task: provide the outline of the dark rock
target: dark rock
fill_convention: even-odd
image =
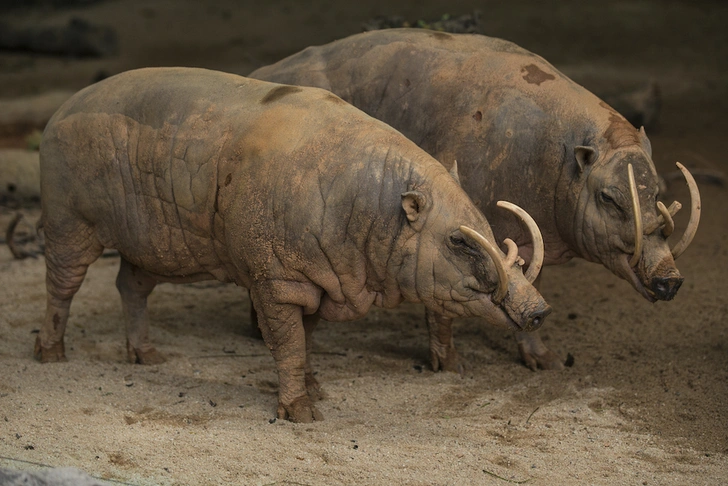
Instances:
[[[16,28],[7,23],[0,22],[0,49],[76,57],[103,57],[118,53],[118,41],[116,33],[112,28],[104,26],[98,26],[78,17],[72,17],[67,26],[37,26]]]
[[[420,28],[442,32],[455,33],[483,33],[481,28],[479,11],[475,11],[474,13],[453,17],[449,15],[444,15],[439,19],[430,21],[421,19],[414,21],[408,21],[400,16],[378,16],[364,23],[362,27],[364,31],[378,30],[392,28],[408,28],[406,27]]]
[[[0,469],[0,484],[7,486],[110,486],[110,483],[96,479],[77,469],[73,468],[52,468],[38,471],[18,471],[7,469]]]
[[[25,8],[28,9],[32,8],[34,9],[46,7],[56,9],[84,7],[92,5],[96,3],[100,3],[105,0],[3,0],[0,4],[0,10],[7,9]]]
[[[646,130],[654,129],[657,123],[661,107],[662,101],[661,93],[657,82],[649,82],[642,86],[636,88],[615,93],[604,94],[600,96],[604,101],[621,114],[634,126],[637,128],[644,126]]]

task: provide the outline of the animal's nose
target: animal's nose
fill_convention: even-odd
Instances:
[[[534,331],[541,327],[545,319],[552,311],[551,307],[546,304],[546,305],[539,308],[531,312],[528,316],[526,320],[526,324],[524,328],[525,331]]]
[[[650,286],[656,298],[660,300],[670,300],[674,298],[684,279],[682,276],[672,276],[670,277],[656,277],[651,280]]]

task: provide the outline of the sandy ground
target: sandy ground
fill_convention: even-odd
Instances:
[[[249,336],[248,300],[242,289],[214,282],[159,286],[149,299],[153,340],[168,359],[163,365],[144,367],[125,362],[123,321],[114,282],[119,258],[103,258],[93,265],[74,303],[66,335],[67,363],[42,365],[32,359],[32,346],[45,309],[44,259],[13,260],[6,246],[0,249],[0,467],[22,469],[69,465],[123,484],[263,484],[292,485],[347,484],[533,484],[718,485],[728,483],[728,296],[724,283],[728,262],[728,195],[724,187],[702,184],[703,218],[693,245],[677,263],[686,279],[675,301],[650,304],[602,267],[581,261],[545,269],[542,289],[554,309],[542,331],[548,345],[561,356],[573,355],[574,365],[561,372],[531,372],[520,363],[513,336],[474,319],[457,322],[456,344],[470,366],[465,376],[430,371],[422,307],[408,304],[391,311],[373,310],[366,319],[350,323],[324,323],[317,329],[314,365],[327,396],[318,406],[327,420],[307,426],[275,420],[277,380],[273,361],[263,343]],[[329,1],[209,2],[151,0],[101,3],[81,10],[0,12],[13,22],[64,21],[73,14],[118,28],[122,53],[111,59],[75,60],[0,52],[0,91],[8,97],[58,88],[79,89],[101,70],[111,73],[143,65],[194,65],[244,73],[302,48],[360,31],[359,23],[381,13],[421,19],[481,9],[486,33],[515,41],[545,57],[589,87],[602,90],[656,79],[665,101],[658,129],[650,133],[658,171],[670,172],[676,159],[691,167],[728,171],[724,148],[728,102],[726,7],[717,2],[562,2],[543,8],[540,2],[436,2],[378,1],[345,6]],[[668,200],[689,201],[685,186],[672,184]],[[0,223],[4,229],[14,211],[1,208]],[[688,214],[679,214],[677,234],[684,226]],[[39,210],[25,210],[32,221]]]

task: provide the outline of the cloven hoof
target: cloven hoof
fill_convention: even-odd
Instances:
[[[467,362],[462,358],[459,355],[455,348],[449,348],[444,355],[437,355],[439,354],[431,350],[431,363],[433,371],[454,372],[463,377],[468,368]]]
[[[63,340],[48,347],[44,347],[41,345],[40,336],[37,335],[34,348],[34,357],[42,363],[57,362],[63,362],[67,361]]]
[[[155,365],[164,363],[166,359],[161,353],[157,352],[155,348],[152,347],[145,351],[132,347],[127,341],[127,351],[128,361],[131,363],[145,365]]]
[[[325,395],[320,385],[312,373],[306,373],[305,377],[305,381],[307,392],[309,396],[312,401],[319,401],[325,398]]]
[[[547,370],[562,370],[565,368],[563,360],[555,353],[548,349],[544,352],[540,354],[533,353],[529,353],[521,343],[519,343],[519,352],[526,366],[533,371],[537,371],[538,369]]]
[[[279,402],[277,413],[278,419],[286,419],[295,423],[311,423],[315,421],[323,421],[323,416],[311,402],[310,397],[307,396],[303,397],[299,397],[287,406]]]

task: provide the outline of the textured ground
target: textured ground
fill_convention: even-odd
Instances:
[[[694,244],[677,263],[687,280],[674,301],[650,304],[602,267],[580,261],[544,270],[543,293],[555,309],[542,330],[549,346],[564,357],[571,353],[575,364],[562,372],[531,372],[520,363],[513,337],[473,319],[456,324],[456,344],[471,366],[466,376],[430,372],[422,307],[405,305],[393,311],[373,310],[366,319],[351,323],[324,323],[317,329],[314,367],[328,397],[319,405],[327,420],[308,426],[274,420],[277,382],[273,361],[263,344],[249,336],[248,301],[241,289],[212,282],[178,286],[160,285],[150,297],[153,340],[169,360],[161,366],[141,367],[125,363],[123,321],[114,282],[119,259],[106,257],[93,265],[73,305],[67,333],[67,363],[42,365],[32,359],[32,345],[44,311],[44,260],[15,261],[4,246],[0,256],[0,468],[37,469],[44,465],[77,467],[93,475],[130,484],[506,484],[526,481],[530,484],[718,485],[728,483],[728,295],[724,283],[728,260],[728,194],[725,188],[702,184],[703,219]],[[398,14],[414,19],[481,10],[486,33],[514,41],[540,54],[589,87],[600,91],[657,80],[664,100],[659,126],[650,133],[658,171],[670,172],[676,159],[691,167],[728,171],[724,147],[728,131],[727,8],[718,2],[562,2],[546,8],[533,1],[497,4],[458,1],[410,2],[401,0],[352,3],[275,1],[267,2],[107,1],[87,8],[67,11],[0,12],[13,22],[64,21],[73,14],[118,28],[121,54],[111,59],[75,60],[0,52],[0,95],[9,96],[83,87],[102,69],[108,73],[145,65],[194,65],[244,73],[302,48],[359,31],[359,24],[377,14]],[[685,184],[671,185],[671,196],[687,204]],[[0,222],[3,229],[14,212],[1,209]],[[680,214],[677,233],[684,227],[687,214]]]

